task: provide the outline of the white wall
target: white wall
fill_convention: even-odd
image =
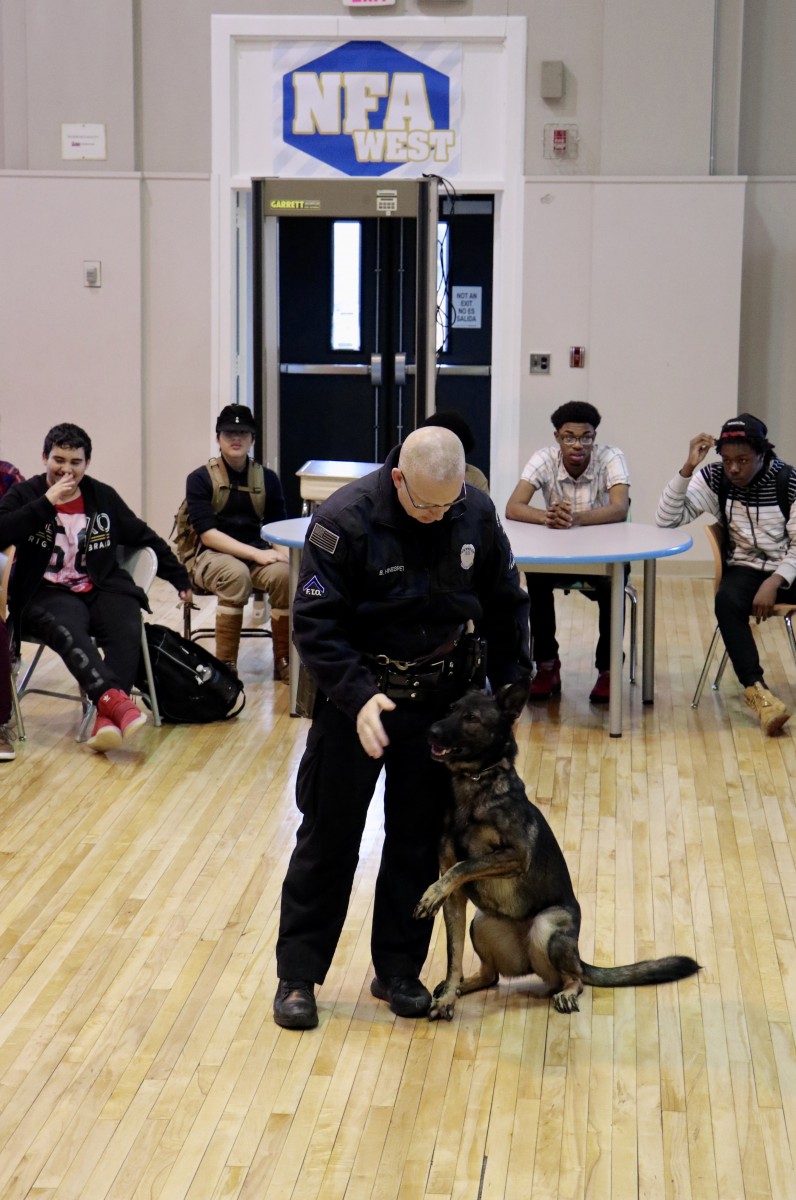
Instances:
[[[743,181],[575,180],[525,181],[525,260],[528,265],[523,300],[523,361],[525,369],[516,478],[533,450],[552,441],[550,415],[559,404],[575,399],[592,401],[601,413],[600,439],[623,448],[631,470],[634,520],[651,522],[662,486],[683,464],[691,435],[704,429],[717,432],[721,422],[736,411],[737,355],[727,349],[738,344],[744,199]],[[552,355],[550,376],[527,374],[530,352],[548,352]],[[569,368],[569,347],[586,346],[586,369]],[[699,541],[690,557],[706,561],[706,550]]]
[[[170,532],[174,516],[184,493],[184,483],[188,472],[205,461],[215,445],[209,390],[210,364],[210,185],[207,177],[152,177],[142,180],[144,277],[143,282],[144,395],[143,468],[146,520],[164,536]]]
[[[27,476],[40,470],[42,441],[47,430],[58,421],[72,421],[86,428],[95,443],[92,468],[97,476],[117,485],[130,504],[140,510],[142,499],[141,276],[139,183],[136,177],[0,174],[0,260],[3,274],[0,289],[0,376],[2,380],[2,418],[0,442],[3,457],[14,462]],[[102,287],[94,289],[83,286],[83,260],[102,261]]]
[[[791,463],[796,463],[796,404],[794,397],[796,382],[796,177],[784,179],[753,179],[748,185],[744,247],[744,287],[741,322],[739,407],[743,411],[751,411],[763,417],[779,454]]]

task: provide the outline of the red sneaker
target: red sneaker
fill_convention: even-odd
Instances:
[[[599,704],[602,703],[608,703],[610,698],[610,671],[606,670],[598,673],[598,677],[589,697],[590,702]]]
[[[120,729],[107,717],[98,714],[91,737],[86,740],[85,744],[94,751],[101,753],[121,747],[122,743],[122,734]]]
[[[540,662],[536,664],[537,669],[529,687],[529,700],[546,700],[552,696],[560,694],[561,690],[560,669],[561,665],[560,660],[557,658],[546,662]]]
[[[138,709],[130,697],[119,689],[110,689],[101,696],[98,702],[98,710],[101,716],[109,719],[119,730],[124,739],[128,738],[147,721],[147,715]]]

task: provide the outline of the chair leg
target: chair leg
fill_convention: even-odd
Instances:
[[[26,741],[26,736],[13,669],[12,667],[10,678],[12,705],[17,736],[19,741]]]
[[[711,663],[720,635],[718,625],[714,632],[706,657],[693,699],[691,703],[691,708],[697,708],[700,701],[702,692],[709,673]]]
[[[796,636],[794,636],[792,617],[792,613],[787,613],[784,618],[790,645],[795,665],[796,663]]]
[[[84,714],[76,740],[79,743],[83,743],[88,739],[92,725],[96,718],[97,713],[97,709],[96,705],[85,697],[82,697],[84,705]]]
[[[725,648],[715,679],[712,685],[712,690],[718,690],[728,661],[728,652]]]
[[[154,678],[148,644],[146,636],[144,622],[142,616],[142,655],[149,693],[149,702],[155,727],[160,727],[162,723],[158,702]]]
[[[636,681],[637,653],[637,618],[638,594],[634,585],[628,583],[625,587],[625,595],[631,602],[630,643],[629,678],[629,682],[634,685]]]
[[[27,685],[28,681],[32,676],[37,665],[43,654],[46,646],[43,643],[38,645],[34,656],[29,665],[24,671],[21,678],[18,682],[16,687],[18,699],[22,699],[28,689]]]

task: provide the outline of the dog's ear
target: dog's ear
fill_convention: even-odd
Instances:
[[[519,718],[527,701],[529,692],[529,679],[524,678],[513,683],[505,685],[499,689],[495,695],[496,701],[501,711],[511,720],[512,724]]]

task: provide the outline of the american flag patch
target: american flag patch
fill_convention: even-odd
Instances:
[[[309,536],[309,541],[325,552],[333,555],[336,551],[340,539],[338,535],[322,525],[316,522],[313,526],[312,530]]]

